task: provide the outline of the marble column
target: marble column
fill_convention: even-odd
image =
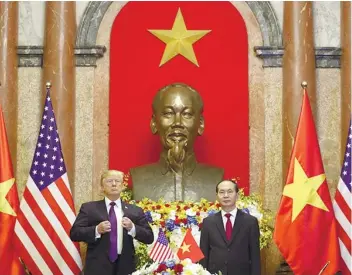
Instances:
[[[45,86],[46,82],[50,81],[52,85],[51,90],[51,97],[55,113],[57,125],[64,157],[65,163],[72,192],[74,192],[74,165],[75,143],[75,137],[74,133],[75,127],[75,58],[74,51],[76,32],[76,2],[71,2],[58,1],[56,2],[46,2],[45,15],[45,36],[44,45],[42,91],[43,91],[43,103],[45,95]]]
[[[313,32],[313,17],[312,2],[303,1],[303,2],[292,1],[284,2],[283,40],[284,51],[283,62],[283,96],[282,107],[283,139],[282,186],[285,185],[290,158],[301,108],[303,96],[303,90],[300,84],[305,80],[308,84],[308,93],[313,113],[315,115],[316,105],[316,87],[315,64],[314,39]],[[287,265],[283,263],[277,274],[291,274]],[[279,265],[280,259],[285,260],[279,255],[277,264]]]
[[[307,81],[308,85],[308,93],[313,113],[315,115],[316,103],[316,87],[315,64],[314,42],[313,29],[313,17],[312,2],[302,1],[304,2],[288,1],[284,3],[283,41],[285,50],[283,58],[283,111],[282,115],[283,131],[283,186],[285,183],[286,177],[297,126],[301,108],[303,96],[303,91],[301,85],[302,81]]]
[[[11,155],[14,172],[16,172],[17,139],[17,119],[18,101],[17,78],[18,80],[17,66],[18,62],[17,57],[18,29],[18,2],[13,2],[1,1],[0,4],[0,77],[0,102],[3,110],[7,134]]]
[[[341,46],[342,50],[341,63],[341,159],[341,163],[343,160],[348,131],[349,122],[351,117],[351,3],[350,1],[340,2],[341,12]]]

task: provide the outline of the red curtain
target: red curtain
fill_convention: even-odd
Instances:
[[[194,148],[199,162],[207,163],[225,168],[225,178],[239,178],[239,184],[248,195],[249,189],[249,136],[248,50],[247,31],[242,17],[230,2],[129,2],[119,12],[114,22],[111,33],[110,57],[109,162],[110,168],[122,170],[126,172],[132,167],[157,161],[161,150],[158,137],[152,135],[149,126],[152,111],[151,106],[153,97],[159,88],[174,82],[183,82],[189,84],[200,93],[204,101],[205,133],[198,138]],[[158,67],[166,45],[147,30],[150,29],[171,29],[179,7],[181,10],[188,30],[212,30],[192,46],[198,61],[199,67],[179,55],[160,67]]]

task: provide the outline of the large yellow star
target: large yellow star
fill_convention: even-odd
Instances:
[[[187,245],[186,242],[184,243],[183,244],[180,248],[182,249],[182,253],[189,252],[190,252],[189,247],[192,245]]]
[[[9,215],[16,216],[16,214],[6,198],[6,196],[11,188],[15,181],[15,180],[16,179],[12,178],[8,180],[0,183],[0,212],[2,212]]]
[[[294,168],[294,180],[292,184],[288,184],[284,187],[283,194],[285,196],[292,198],[293,202],[292,213],[292,223],[307,204],[308,204],[326,211],[330,211],[328,209],[317,192],[317,191],[323,183],[325,179],[325,174],[322,174],[308,178],[305,172],[297,159],[295,159]]]
[[[147,30],[150,32],[166,44],[166,46],[159,66],[161,66],[179,54],[183,56],[197,66],[199,66],[198,62],[193,49],[193,44],[200,39],[212,30],[187,30],[183,17],[182,13],[180,8],[179,8],[174,22],[171,30]]]

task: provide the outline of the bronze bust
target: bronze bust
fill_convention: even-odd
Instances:
[[[152,105],[153,113],[150,125],[152,133],[159,135],[163,148],[159,162],[130,169],[133,186],[133,198],[139,201],[145,197],[155,200],[163,197],[166,201],[183,200],[189,200],[198,201],[202,198],[210,200],[215,200],[215,186],[223,177],[223,169],[204,164],[197,163],[193,148],[197,135],[202,135],[204,131],[203,102],[201,97],[197,91],[188,85],[181,83],[174,83],[162,88],[155,96]]]

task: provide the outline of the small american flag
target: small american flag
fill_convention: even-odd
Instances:
[[[33,274],[78,274],[82,269],[82,264],[78,244],[71,241],[69,237],[69,232],[75,219],[75,210],[67,175],[52,105],[50,97],[50,92],[48,87],[41,125],[32,164],[26,186],[21,203],[15,226],[15,233],[17,237],[18,249],[21,257],[28,269]]]
[[[351,130],[352,126],[350,121],[350,124],[347,142],[344,159],[341,171],[340,177],[333,204],[336,219],[338,223],[338,235],[340,248],[341,260],[341,269],[343,275],[352,274],[352,254],[351,250],[352,236],[352,207],[351,178],[351,149],[352,143],[351,141],[352,137]]]
[[[159,230],[158,237],[152,249],[149,254],[150,258],[155,262],[159,263],[174,258],[174,256],[169,244],[169,243],[164,233],[161,228]]]

